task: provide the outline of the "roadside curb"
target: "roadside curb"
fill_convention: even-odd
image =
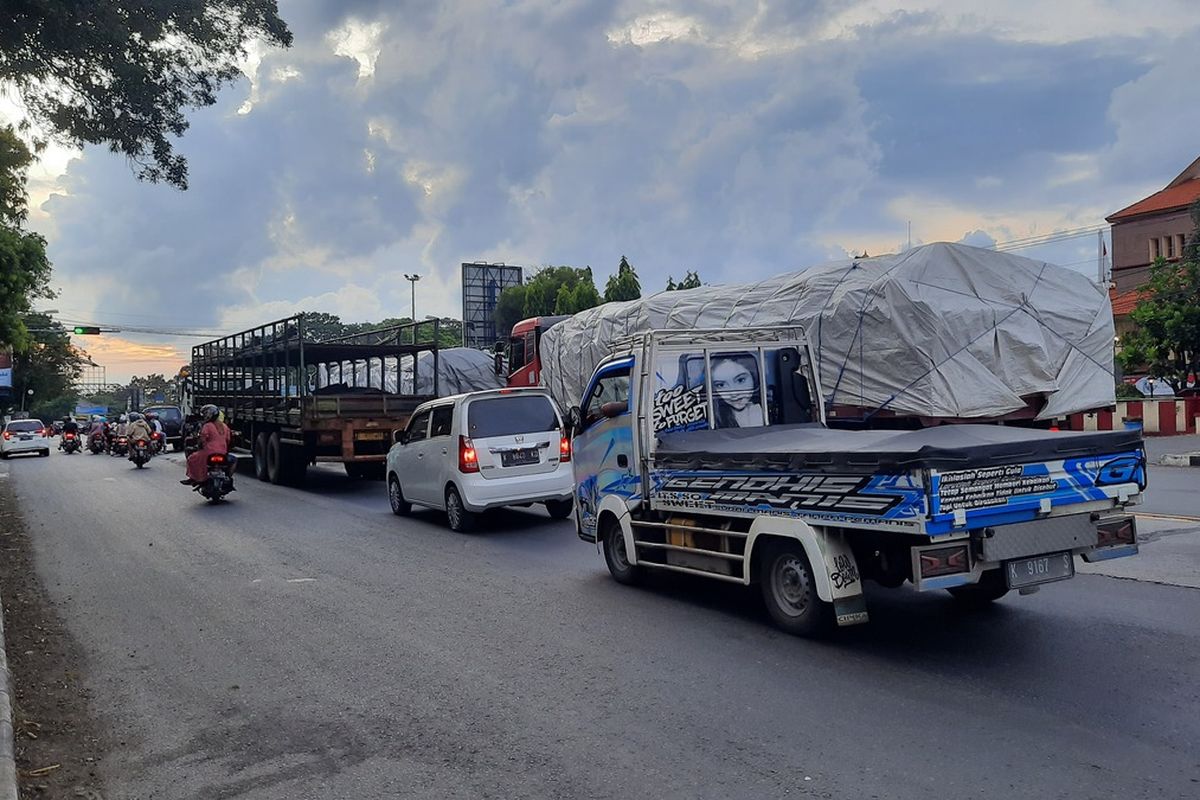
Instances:
[[[11,699],[11,677],[9,672],[5,646],[2,603],[0,603],[0,800],[18,800],[17,773],[15,762],[14,739]]]
[[[1162,456],[1160,460],[1160,464],[1166,466],[1189,467],[1196,467],[1200,466],[1200,453],[1187,453],[1183,454],[1167,454]]]

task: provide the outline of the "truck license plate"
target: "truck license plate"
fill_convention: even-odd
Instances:
[[[1005,562],[1008,588],[1018,588],[1070,578],[1074,575],[1073,558],[1071,552],[1062,552]]]
[[[373,431],[361,432],[355,432],[355,438],[360,441],[376,441],[386,439],[387,435],[385,431]]]
[[[505,451],[501,452],[501,462],[503,467],[530,465],[539,463],[539,456],[537,448],[525,448],[520,450]]]

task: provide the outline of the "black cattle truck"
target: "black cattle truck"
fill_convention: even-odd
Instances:
[[[310,464],[341,461],[350,477],[383,477],[386,457],[396,431],[404,428],[414,408],[437,395],[439,325],[435,319],[327,339],[308,331],[303,313],[214,340],[193,348],[189,382],[189,406],[193,411],[208,403],[218,407],[235,434],[234,449],[253,456],[254,471],[258,479],[284,485],[301,485]],[[418,388],[432,389],[432,394],[417,394]]]

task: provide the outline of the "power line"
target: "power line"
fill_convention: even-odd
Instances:
[[[1057,243],[1074,239],[1092,236],[1107,229],[1106,224],[1087,228],[1065,231],[1034,237],[1029,237],[996,243],[993,248],[998,251],[1005,251],[1023,249]]]

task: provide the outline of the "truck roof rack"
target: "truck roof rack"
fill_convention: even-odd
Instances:
[[[708,344],[743,343],[752,341],[756,344],[785,341],[794,342],[798,341],[807,342],[807,337],[803,326],[787,326],[687,329],[659,329],[641,332],[615,339],[609,351],[614,352],[642,346],[650,343],[659,344]]]

